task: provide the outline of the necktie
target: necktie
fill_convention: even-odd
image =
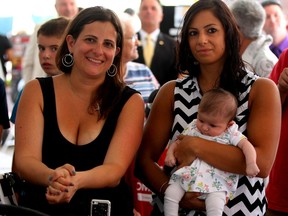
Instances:
[[[145,62],[148,67],[150,67],[152,58],[153,57],[154,49],[152,40],[150,35],[148,34],[147,33],[146,40],[146,45],[144,49],[144,54]]]

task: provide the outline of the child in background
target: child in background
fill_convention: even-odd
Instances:
[[[55,59],[57,51],[62,41],[62,36],[69,22],[69,19],[62,17],[49,20],[43,24],[41,26],[37,32],[37,43],[39,51],[39,61],[42,68],[47,75],[48,76],[53,76],[61,73],[61,71],[57,68]],[[16,113],[18,105],[23,88],[19,93],[14,105],[10,119],[11,122],[15,124],[16,117]]]

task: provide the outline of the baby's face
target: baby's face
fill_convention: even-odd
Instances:
[[[228,120],[223,117],[224,116],[219,115],[215,115],[215,114],[199,112],[197,118],[197,123],[196,125],[198,129],[202,134],[210,136],[218,136],[220,135],[227,129],[228,125]]]

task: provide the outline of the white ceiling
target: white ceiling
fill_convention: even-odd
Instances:
[[[0,17],[9,17],[13,16],[13,29],[11,33],[13,35],[20,31],[24,30],[29,34],[33,32],[35,23],[33,22],[32,15],[46,17],[57,16],[54,6],[56,0],[24,0],[26,1],[18,0],[10,0],[8,1],[1,1],[0,13]],[[120,12],[124,11],[128,7],[133,9],[138,12],[139,5],[141,0],[77,0],[78,5],[83,8],[92,6],[99,5],[112,9],[116,12]],[[189,5],[193,3],[198,0],[160,0],[163,5]],[[281,0],[284,6],[284,8],[288,6],[288,0]],[[225,2],[230,3],[236,0],[224,0]],[[284,10],[287,12],[288,10]],[[263,1],[259,0],[257,1]]]

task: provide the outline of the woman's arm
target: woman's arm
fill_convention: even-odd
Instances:
[[[169,176],[164,173],[157,163],[160,157],[164,151],[168,143],[170,136],[170,134],[174,119],[174,95],[175,81],[170,81],[161,87],[153,103],[152,108],[145,126],[142,142],[137,155],[135,173],[138,178],[150,189],[161,197],[163,197],[169,181]],[[181,207],[190,207],[190,208],[203,210],[205,209],[204,202],[196,198],[201,195],[199,193],[186,193],[180,203]],[[190,154],[191,158],[193,158],[193,154]]]
[[[247,123],[247,134],[248,140],[252,143],[255,148],[257,155],[257,164],[260,170],[259,177],[264,177],[264,178],[268,176],[273,165],[278,147],[280,137],[281,125],[281,102],[278,89],[274,82],[269,79],[261,78],[256,81],[251,90],[249,101],[250,116]]]
[[[247,138],[253,145],[257,154],[257,164],[260,170],[258,177],[266,177],[268,176],[274,161],[277,149],[280,134],[281,112],[281,104],[278,90],[276,85],[270,80],[266,78],[260,78],[253,84],[249,98],[249,107],[250,113],[247,125]],[[187,136],[184,136],[179,138],[181,141],[175,150],[175,154],[178,161],[187,163],[187,160],[191,160],[188,155],[195,155],[199,158],[219,169],[231,172],[245,175],[245,170],[246,166],[244,154],[239,148],[216,143],[211,141],[204,140],[200,138]]]
[[[173,117],[174,95],[175,81],[171,81],[162,86],[159,91],[152,105],[151,111],[146,122],[142,141],[138,153],[136,160],[136,164],[135,173],[138,178],[149,188],[155,193],[159,193],[161,187],[164,183],[168,183],[169,177],[165,175],[161,168],[159,167],[157,163],[161,155],[164,151],[168,143],[169,139],[170,132],[172,127],[174,116]]]
[[[174,119],[174,95],[175,81],[170,81],[161,87],[153,103],[152,108],[145,126],[142,142],[137,155],[135,173],[138,178],[149,188],[155,193],[163,197],[169,181],[169,176],[164,173],[157,163],[161,155],[167,146],[170,136],[170,134]],[[199,193],[186,193],[180,203],[181,207],[191,207],[189,208],[204,210],[205,208],[204,202],[196,198],[201,195]],[[194,160],[193,153],[188,156]]]
[[[49,183],[49,177],[54,172],[41,162],[42,160],[42,143],[44,126],[43,111],[43,99],[40,85],[37,80],[32,80],[31,82],[27,83],[21,96],[18,107],[17,112],[15,128],[15,146],[13,162],[12,166],[12,170],[18,174],[21,177],[33,183],[42,185],[47,186]]]

